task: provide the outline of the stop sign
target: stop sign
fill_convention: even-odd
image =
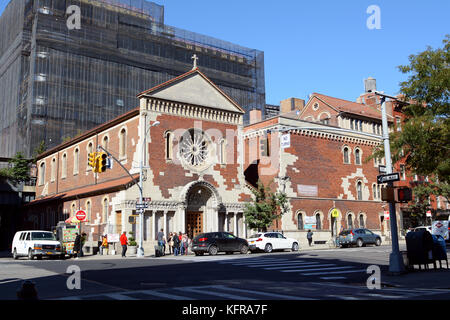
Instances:
[[[78,212],[77,210],[75,217],[76,215],[76,218],[80,221],[84,221],[86,218],[86,214],[83,210],[79,210]]]

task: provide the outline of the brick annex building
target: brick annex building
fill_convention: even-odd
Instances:
[[[382,141],[380,102],[368,91],[353,102],[315,93],[311,95],[307,103],[300,99],[293,98],[281,101],[281,114],[264,120],[259,109],[250,111],[250,125],[243,126],[243,110],[196,68],[180,76],[139,94],[141,106],[48,151],[38,157],[38,180],[36,188],[36,200],[28,205],[26,217],[28,227],[49,229],[58,221],[65,220],[81,208],[88,212],[88,222],[83,222],[83,231],[89,233],[87,247],[95,247],[101,234],[134,231],[139,239],[139,228],[128,222],[128,217],[136,213],[135,207],[139,196],[139,164],[142,158],[145,168],[143,178],[144,198],[150,203],[144,214],[144,248],[147,253],[152,250],[157,230],[188,232],[191,236],[201,232],[227,230],[243,238],[249,235],[243,213],[244,206],[251,198],[250,188],[260,181],[288,194],[290,211],[271,226],[300,241],[301,246],[306,244],[306,230],[312,226],[317,243],[328,243],[342,228],[365,227],[387,237],[390,223],[383,218],[388,205],[381,201],[381,185],[377,185],[378,165],[385,164],[384,159],[365,160]],[[97,145],[101,145],[117,158],[131,173],[132,178],[116,163],[104,173],[95,174],[87,164],[88,153],[94,151]],[[393,103],[387,103],[390,130],[396,130],[401,122],[396,120]],[[291,126],[288,145],[280,146],[281,136],[286,135],[277,130]],[[402,225],[402,215],[397,212],[400,229]],[[349,128],[353,132],[344,132],[340,130]],[[374,135],[368,138],[363,132]],[[157,121],[161,124],[151,127]]]

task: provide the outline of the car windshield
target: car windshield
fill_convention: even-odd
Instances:
[[[249,237],[250,238],[258,238],[262,235],[260,234],[254,234]]]
[[[49,232],[32,232],[32,240],[56,240],[56,239],[53,233]]]

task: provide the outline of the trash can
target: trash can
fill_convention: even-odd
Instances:
[[[425,265],[426,270],[429,264],[434,262],[433,255],[433,248],[434,244],[432,236],[429,232],[425,230],[420,230],[422,231],[408,232],[406,236],[407,255],[410,266],[416,265],[420,265],[418,266]]]
[[[448,267],[448,260],[447,256],[445,239],[442,236],[438,235],[432,235],[433,241],[433,250],[432,248],[434,262],[435,261],[439,261],[441,269],[442,265],[441,260],[445,260],[447,264],[447,269]]]

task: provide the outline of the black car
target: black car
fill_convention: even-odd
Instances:
[[[193,240],[192,247],[192,251],[197,255],[202,255],[207,252],[210,255],[215,255],[219,252],[233,253],[237,251],[243,254],[247,254],[249,247],[247,240],[237,237],[230,233],[226,232],[212,232],[210,233],[203,233],[196,236]]]

